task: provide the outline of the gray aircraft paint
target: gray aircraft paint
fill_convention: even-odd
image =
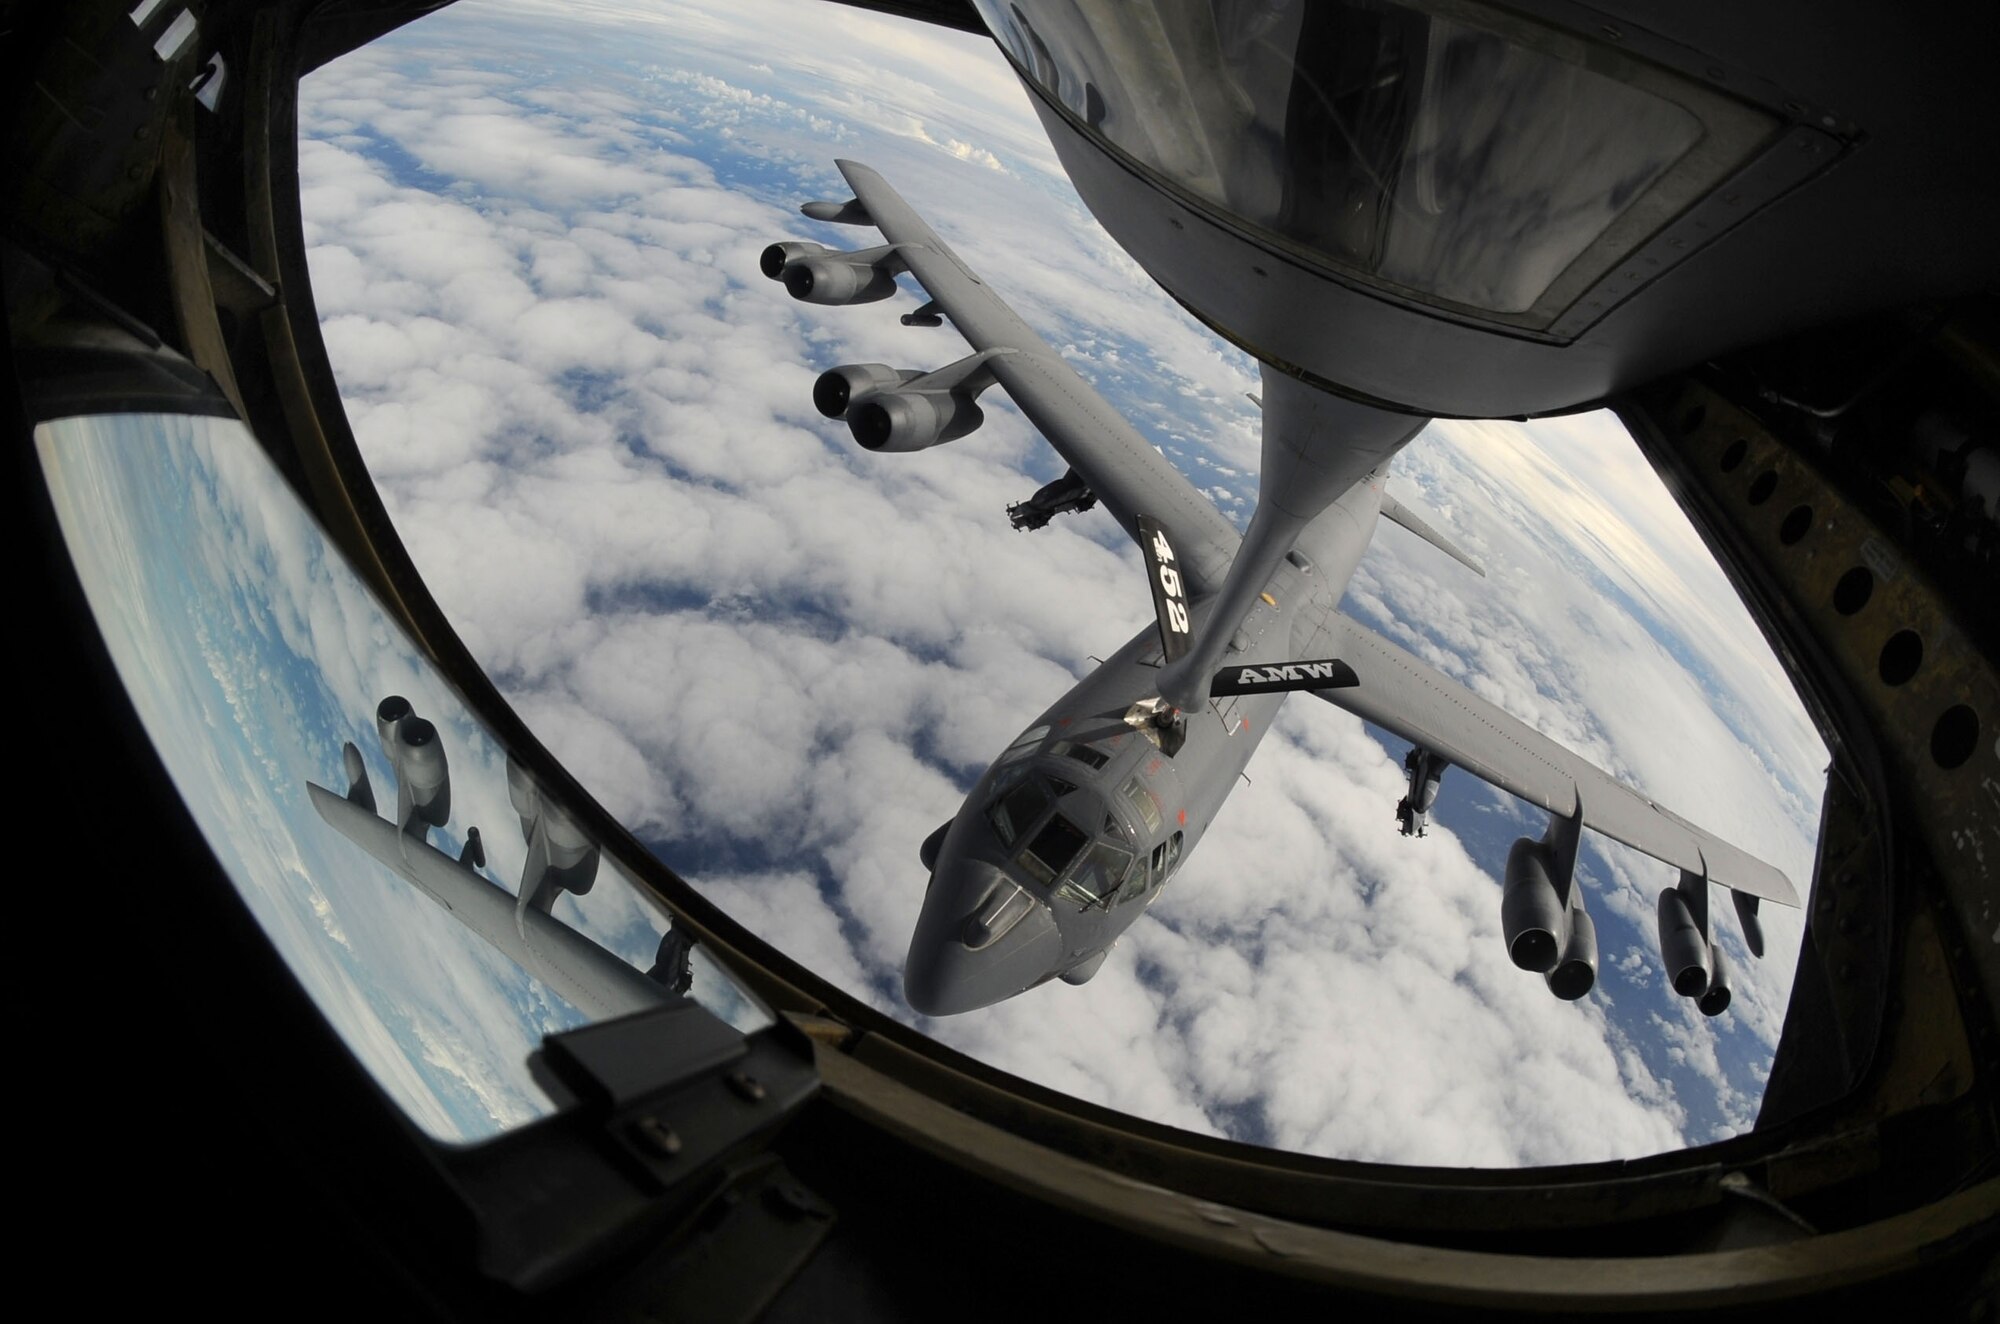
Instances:
[[[941,838],[905,967],[905,996],[917,1011],[942,1016],[993,1004],[1061,975],[1082,983],[1200,842],[1289,693],[1210,697],[1216,665],[1278,667],[1304,659],[1343,659],[1357,683],[1309,691],[1578,826],[1586,825],[1708,881],[1795,906],[1796,894],[1781,872],[1692,825],[1337,611],[1339,601],[1384,512],[1383,472],[1423,420],[1344,402],[1266,369],[1261,500],[1246,538],[955,255],[873,169],[839,160],[855,204],[808,204],[807,215],[878,226],[888,245],[810,259],[884,264],[914,275],[930,298],[923,311],[948,318],[974,350],[966,360],[853,397],[844,408],[851,425],[866,402],[930,381],[967,383],[960,408],[992,377],[1135,540],[1145,516],[1169,532],[1189,598],[1192,632],[1186,653],[1166,665],[1159,630],[1150,625],[1041,714],[979,780]],[[1099,847],[1130,852],[1145,864],[1144,886],[1091,899],[1071,886]],[[1004,839],[992,809],[1026,782],[1042,787],[1019,800],[1042,802]],[[1069,850],[1043,880],[1029,872],[1044,833]],[[797,293],[779,244],[766,252],[765,271]],[[1178,708],[1176,746],[1146,715]],[[1135,779],[1157,809],[1157,823],[1123,792]],[[913,436],[884,450],[923,449],[943,438]],[[1068,749],[1093,748],[1101,768],[1076,761]]]

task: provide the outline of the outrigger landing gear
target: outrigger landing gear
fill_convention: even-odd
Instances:
[[[1406,756],[1404,766],[1409,779],[1409,791],[1395,808],[1402,835],[1422,837],[1426,835],[1428,813],[1435,804],[1442,775],[1450,764],[1422,746],[1413,746]]]
[[[1096,498],[1080,476],[1071,468],[1060,478],[1045,485],[1026,501],[1008,505],[1007,516],[1016,530],[1032,530],[1044,527],[1056,514],[1087,511],[1095,506]]]

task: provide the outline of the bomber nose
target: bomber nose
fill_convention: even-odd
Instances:
[[[1049,907],[988,863],[940,860],[935,880],[927,896],[904,967],[905,999],[915,1011],[934,1017],[955,1014],[995,1004],[1029,988],[1053,970],[1063,946]]]

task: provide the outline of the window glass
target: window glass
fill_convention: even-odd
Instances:
[[[1148,862],[1144,856],[1133,858],[1117,898],[1118,904],[1122,905],[1145,893],[1149,875]]]
[[[1026,756],[1038,748],[1041,742],[1047,735],[1050,729],[1047,725],[1039,725],[1025,732],[1003,752],[997,763],[1007,763]]]
[[[414,1122],[442,1141],[475,1141],[553,1110],[527,1065],[545,1035],[688,995],[744,1032],[772,1023],[768,1013],[701,950],[686,942],[618,860],[602,853],[502,747],[372,596],[238,421],[178,414],[68,418],[39,425],[33,437],[66,545],[119,677],[186,808],[267,937],[351,1051]],[[392,820],[401,786],[417,787],[425,832],[403,833]],[[517,905],[522,885],[540,893],[548,908]]]
[[[940,463],[873,467],[859,483],[843,425],[813,421],[822,444],[801,444],[803,390],[731,391],[744,362],[779,363],[791,377],[866,358],[899,308],[812,310],[756,274],[755,255],[774,239],[872,246],[874,230],[806,224],[799,202],[849,197],[831,157],[867,160],[1004,296],[1045,282],[1079,207],[997,45],[925,26],[897,39],[897,61],[848,62],[823,80],[743,39],[757,6],[649,6],[638,29],[601,4],[533,15],[454,5],[309,76],[299,91],[303,196],[320,317],[354,432],[420,572],[521,713],[575,719],[577,748],[602,751],[603,798],[648,816],[644,835],[718,905],[790,956],[899,1019],[922,1025],[896,992],[924,875],[914,848],[1006,746],[1005,728],[1050,702],[1084,654],[1117,644],[1084,626],[1055,630],[1064,589],[1088,590],[1074,552],[933,500]],[[1646,525],[1598,536],[1635,496],[1614,456],[1638,452],[1603,415],[1540,425],[1437,425],[1399,463],[1444,511],[1499,486],[1508,502],[1564,497],[1533,549],[1646,592],[1509,595],[1419,568],[1427,549],[1376,542],[1379,596],[1349,609],[1390,637],[1425,595],[1466,593],[1465,610],[1425,631],[1425,657],[1486,694],[1532,662],[1530,682],[1579,715],[1604,710],[1600,747],[1623,768],[1650,767],[1637,717],[1590,670],[1623,659],[1623,621],[1585,626],[1594,647],[1497,662],[1485,639],[1632,596],[1644,636],[1704,661],[1688,673],[1737,683],[1735,638],[1712,645],[1663,610],[1684,596],[1707,621],[1735,602],[1722,574],[1655,595],[1651,568],[1684,564],[1673,534]],[[1604,1024],[1617,1053],[1599,1053],[1604,1127],[1491,1125],[1416,1128],[1358,1156],[1435,1163],[1593,1160],[1739,1129],[1753,1112],[1777,1022],[1744,1014],[1715,1027],[1728,1080],[1696,1073],[1648,1015],[1680,1027],[1683,1007],[1637,973],[1566,1023]],[[1054,326],[1113,370],[1096,384],[1238,521],[1257,487],[1229,456],[1257,367],[1172,306],[1142,325],[1109,285]],[[1799,817],[1808,868],[1825,761],[1805,719],[1758,687],[1722,700],[1760,762],[1783,771],[1769,823],[1786,844]],[[1176,1097],[1235,1139],[1339,1149],[1356,1135],[1332,1097],[1283,1115],[1187,1076]],[[1000,1066],[1110,1107],[1130,1102],[1126,1053],[1083,1064],[1011,1043]],[[1324,1057],[1325,1034],[1297,1030],[1275,962],[1249,988],[1276,1071]],[[1453,998],[1453,960],[1380,934],[1372,944],[1316,943],[1315,965],[1336,973],[1394,947]],[[933,145],[841,113],[910,73]],[[1482,888],[1503,872],[1508,838],[1462,794],[1468,852],[1485,873],[1452,864],[1457,883]],[[1303,824],[1314,850],[1334,858],[1389,801],[1347,798]],[[1201,997],[1203,961],[1149,950],[1144,993],[1162,1007]],[[1509,36],[1538,5],[1479,11],[1467,0],[1401,6]],[[1286,20],[1342,0],[1194,1],[1187,11]],[[1697,778],[1698,795],[1645,784],[1704,826],[1707,788],[1771,784],[1758,770]],[[805,5],[788,49],[837,50],[842,18]],[[1597,245],[1617,238],[1692,160],[1728,145],[1710,137],[1641,195]],[[1158,749],[1114,719],[1099,743],[1127,773]],[[1493,1098],[1527,1098],[1539,1079],[1517,1053],[1497,1062]],[[1000,775],[1040,764],[1091,777],[1030,742],[981,785],[981,814]],[[1214,944],[1249,925],[1224,892],[1201,907]],[[1001,448],[1024,493],[1052,477],[1047,454]],[[1172,831],[1105,795],[1149,852]],[[1792,948],[1777,941],[1773,992],[1741,1006],[1783,1008]],[[1290,842],[1235,834],[1231,861],[1288,854]],[[1161,1051],[1186,1052],[1189,1017],[1159,1016]],[[1396,920],[1394,887],[1366,891],[1382,931]],[[1745,615],[1756,676],[1782,675]],[[1410,862],[1362,853],[1350,862],[1368,878]],[[549,149],[524,164],[505,118]],[[1006,210],[1023,195],[1064,201],[1032,216]],[[1651,914],[1614,946],[1651,949]],[[997,858],[1012,861],[1041,824],[1038,815]],[[908,902],[885,917],[872,902],[892,892]],[[1138,270],[1123,260],[1099,279],[1115,284]],[[1045,33],[1040,0],[1018,2]],[[1083,741],[1089,719],[1055,729]],[[1346,266],[1340,281],[1382,285]]]
[[[1075,744],[1065,741],[1060,741],[1050,745],[1051,752],[1063,755],[1094,769],[1102,769],[1108,761],[1108,756],[1091,746]]]
[[[1033,875],[1045,883],[1053,881],[1088,843],[1088,836],[1061,814],[1056,814],[1044,826],[1022,854],[1021,861]]]
[[[1064,892],[1084,904],[1098,904],[1108,899],[1122,883],[1133,862],[1131,852],[1106,842],[1099,842],[1091,845],[1065,883]]]
[[[999,795],[988,809],[988,818],[1004,846],[1012,847],[1022,832],[1030,828],[1049,803],[1048,794],[1036,780],[1022,777]]]
[[[1122,792],[1144,821],[1148,832],[1158,831],[1163,820],[1158,798],[1144,785],[1135,774],[1122,788]]]

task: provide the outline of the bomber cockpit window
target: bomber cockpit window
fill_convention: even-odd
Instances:
[[[1117,904],[1122,905],[1146,893],[1149,876],[1148,863],[1144,856],[1137,856],[1133,861],[1117,897]]]
[[[1049,804],[1049,796],[1039,782],[1031,778],[1021,777],[997,796],[987,810],[987,817],[1004,846],[1012,847],[1022,832],[1032,825]]]
[[[1093,844],[1060,889],[1063,896],[1085,905],[1106,904],[1125,879],[1133,861],[1132,853],[1110,843],[1101,841]]]
[[[1076,744],[1066,741],[1057,741],[1050,746],[1050,751],[1081,763],[1092,769],[1102,769],[1109,760],[1106,754],[1088,745]]]
[[[1030,875],[1044,883],[1052,883],[1090,841],[1087,835],[1060,813],[1050,819],[1019,857],[1021,863]]]
[[[1021,758],[1037,749],[1051,729],[1046,725],[1039,725],[1025,732],[1003,752],[998,761],[1004,764]]]

